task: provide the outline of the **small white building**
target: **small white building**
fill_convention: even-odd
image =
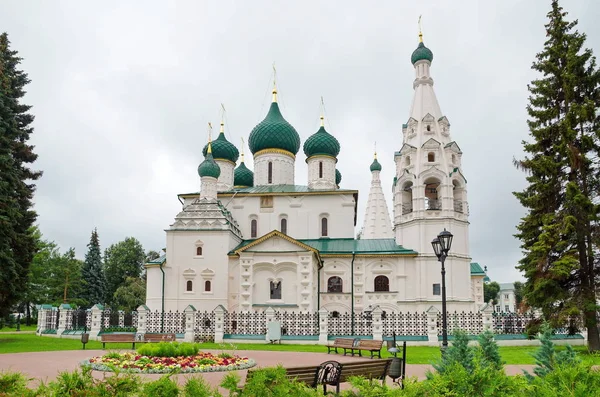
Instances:
[[[205,159],[198,168],[201,179],[201,192],[179,194],[182,209],[166,232],[166,255],[147,264],[147,306],[153,310],[184,310],[189,304],[202,311],[210,311],[220,305],[231,311],[260,311],[270,306],[278,310],[315,311],[321,308],[341,312],[360,311],[378,305],[385,311],[424,311],[433,306],[441,307],[441,282],[440,265],[430,243],[444,228],[454,235],[453,245],[446,261],[448,310],[473,311],[483,305],[483,269],[470,258],[467,183],[462,170],[462,150],[451,137],[449,118],[442,112],[435,95],[430,69],[434,55],[421,40],[411,58],[415,71],[413,100],[396,152],[384,153],[395,158],[396,170],[393,181],[384,181],[383,186],[392,186],[393,214],[391,218],[380,178],[381,167],[376,154],[370,169],[371,187],[360,239],[356,238],[358,191],[341,185],[341,173],[336,168],[341,143],[325,129],[322,116],[320,129],[304,142],[303,150],[308,167],[308,186],[295,184],[295,164],[301,144],[299,134],[283,116],[278,105],[276,87],[268,114],[250,133],[249,146],[254,158],[254,173],[247,168],[242,157],[238,167],[239,151],[224,136],[222,123],[220,137],[204,146]]]
[[[513,283],[499,283],[500,288],[498,295],[498,303],[495,309],[496,312],[509,312],[513,313],[518,311],[516,301],[515,288]]]

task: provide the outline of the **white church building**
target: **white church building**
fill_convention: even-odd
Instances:
[[[445,228],[455,236],[446,264],[448,311],[475,311],[483,305],[483,270],[470,257],[467,183],[462,171],[462,153],[458,144],[452,140],[449,119],[442,111],[437,101],[430,72],[434,54],[423,44],[422,35],[411,60],[415,70],[414,96],[396,153],[379,153],[394,157],[396,168],[394,181],[384,181],[384,186],[393,185],[393,217],[389,213],[380,178],[381,166],[376,156],[370,168],[371,184],[364,223],[357,239],[356,229],[358,192],[341,184],[341,173],[335,168],[341,143],[325,129],[322,116],[320,128],[301,145],[299,134],[284,118],[277,102],[277,89],[273,88],[273,99],[266,117],[251,130],[248,143],[254,159],[254,171],[248,170],[237,148],[225,138],[223,123],[218,138],[208,142],[203,151],[205,158],[198,168],[201,181],[201,192],[178,195],[183,207],[166,231],[166,255],[147,264],[147,306],[152,310],[183,311],[189,304],[201,311],[211,311],[220,305],[230,311],[263,311],[269,307],[284,311],[315,311],[324,308],[332,312],[361,312],[378,306],[386,312],[424,311],[433,306],[441,307],[441,268],[430,242]],[[295,184],[295,162],[306,160],[308,167],[308,187]]]

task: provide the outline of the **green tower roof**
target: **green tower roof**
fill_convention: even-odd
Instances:
[[[336,185],[340,186],[339,185],[342,179],[342,175],[341,172],[337,169],[336,168],[335,173]]]
[[[382,166],[381,165],[378,161],[376,155],[370,167],[371,172],[376,171],[380,171],[382,170]]]
[[[300,146],[300,139],[299,135],[292,125],[287,122],[283,117],[279,109],[277,102],[273,100],[268,113],[264,120],[254,127],[249,137],[249,145],[250,149],[253,154],[265,149],[280,149],[290,152],[294,155],[298,153]],[[274,91],[274,96],[277,94]]]
[[[209,141],[208,147],[207,154],[204,161],[199,165],[198,170],[198,174],[202,177],[210,177],[219,178],[221,171],[219,166],[214,160],[211,149],[211,144]]]
[[[225,159],[236,163],[239,157],[239,152],[237,148],[230,142],[226,138],[223,129],[223,124],[221,124],[221,131],[217,139],[212,142],[212,153],[214,159]],[[206,157],[207,152],[208,144],[203,148],[202,154]]]
[[[303,146],[304,154],[309,158],[316,155],[326,155],[336,157],[339,153],[340,149],[340,145],[337,139],[332,135],[327,132],[322,124],[318,131],[306,140]]]
[[[413,52],[411,57],[411,61],[413,65],[417,62],[421,60],[427,60],[432,63],[433,58],[433,54],[431,50],[426,47],[425,46],[423,42],[420,42],[417,48]]]
[[[239,166],[235,169],[234,174],[234,187],[253,187],[253,172],[247,168],[244,162],[242,156],[242,160]]]

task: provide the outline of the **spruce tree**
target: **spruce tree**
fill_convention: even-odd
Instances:
[[[0,315],[6,314],[23,293],[28,280],[28,269],[35,252],[36,243],[31,229],[36,219],[36,214],[32,209],[32,200],[35,186],[32,182],[40,177],[42,173],[31,170],[28,166],[38,158],[28,141],[33,131],[31,124],[34,118],[29,112],[30,106],[23,104],[21,100],[25,94],[25,87],[30,81],[26,73],[19,69],[21,59],[16,51],[10,49],[10,42],[5,32],[0,37],[0,263],[2,268],[0,272]]]
[[[558,1],[554,0],[548,16],[549,22],[545,25],[547,41],[531,67],[542,75],[529,85],[528,123],[531,140],[522,142],[527,156],[514,164],[527,173],[528,186],[522,191],[514,194],[528,211],[518,226],[516,236],[522,241],[523,257],[517,267],[524,272],[527,280],[523,296],[531,306],[541,308],[546,317],[557,321],[569,314],[582,313],[588,333],[588,345],[591,350],[600,350],[596,313],[596,279],[598,254],[595,242],[598,225],[598,194],[600,170],[597,160],[600,153],[599,118],[595,111],[600,107],[600,75],[591,50],[583,47],[586,36],[574,29],[578,21],[569,22]]]
[[[88,307],[98,303],[105,303],[106,293],[106,284],[103,270],[102,257],[97,230],[96,228],[92,232],[89,244],[87,245],[88,251],[85,256],[85,259],[82,271],[82,275],[85,286],[83,297],[88,303]]]

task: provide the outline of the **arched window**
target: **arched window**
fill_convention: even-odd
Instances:
[[[287,220],[286,218],[282,218],[280,223],[281,227],[280,226],[281,232],[281,233],[286,234],[287,234]]]
[[[327,288],[327,292],[338,293],[344,292],[343,291],[343,282],[341,278],[337,276],[333,276],[328,279]]]
[[[431,152],[429,153],[428,154],[428,162],[435,162],[435,153]]]
[[[268,162],[268,183],[271,184],[273,179],[273,169],[272,162]]]
[[[196,249],[196,255],[198,256],[202,256],[203,251],[202,246],[198,246]]]
[[[375,277],[374,282],[374,291],[377,292],[385,292],[389,291],[389,279],[385,276],[380,275],[380,276]]]
[[[205,292],[210,292],[211,290],[211,282],[210,280],[206,280],[205,283],[205,289],[204,287]]]
[[[402,215],[407,214],[412,212],[413,210],[413,203],[412,190],[413,186],[412,182],[406,182],[403,187],[401,195],[402,195]]]
[[[425,181],[425,208],[428,210],[441,210],[441,201],[439,195],[438,188],[440,184],[440,181],[434,178],[430,178]]]
[[[319,178],[323,178],[323,164],[321,160],[319,163]]]
[[[321,236],[325,236],[324,237],[328,236],[328,220],[326,217],[322,217],[324,218],[321,218]]]
[[[431,131],[431,126],[429,125],[427,125],[426,129],[428,132]]]
[[[409,166],[411,162],[410,156],[407,156],[406,159],[406,165]]]
[[[252,219],[251,222],[251,238],[256,238],[257,236],[257,221],[256,219]]]
[[[186,291],[188,292],[192,292],[193,290],[193,284],[192,280],[188,280],[186,283]]]
[[[280,281],[271,281],[270,284],[270,299],[281,299],[281,294],[282,282]]]

